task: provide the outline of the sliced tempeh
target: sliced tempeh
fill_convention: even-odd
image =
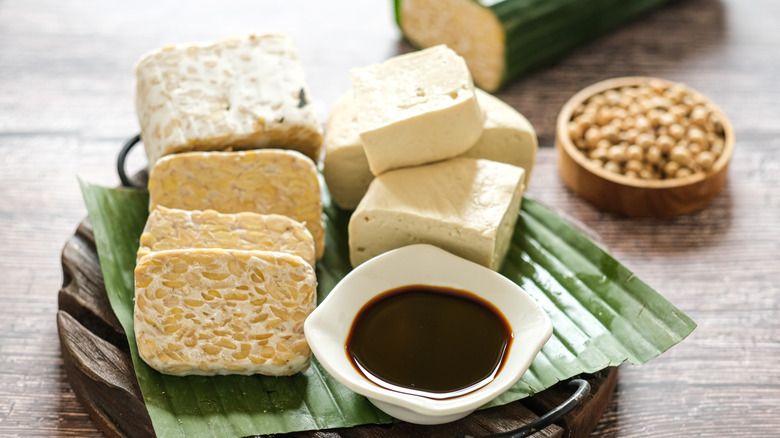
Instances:
[[[324,250],[324,224],[322,218],[322,201],[315,165],[310,159],[295,151],[270,149],[235,152],[195,152],[171,155],[161,158],[152,170],[149,179],[150,211],[159,206],[189,210],[203,210],[212,209],[222,213],[238,213],[246,211],[264,214],[278,214],[286,216],[304,224],[313,235],[317,259],[321,258]]]
[[[291,375],[307,368],[310,361],[310,351],[303,332],[303,322],[316,305],[316,281],[313,267],[298,256],[274,252],[212,249],[154,251],[140,259],[135,271],[135,288],[134,327],[140,356],[153,368],[164,373],[178,375],[256,374],[277,375]]]
[[[210,209],[205,211],[173,209],[159,206],[150,214],[140,240],[139,259],[150,252],[173,249],[206,248],[276,251],[300,256],[313,266],[315,262],[314,241],[309,231],[299,222],[285,216],[273,214],[265,215],[248,212],[233,214],[223,214]]]

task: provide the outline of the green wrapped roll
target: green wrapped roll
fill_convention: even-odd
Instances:
[[[439,44],[446,44],[465,58],[476,84],[487,91],[495,91],[515,77],[551,62],[577,47],[613,29],[667,0],[394,0],[396,20],[404,35],[415,47],[424,48]]]

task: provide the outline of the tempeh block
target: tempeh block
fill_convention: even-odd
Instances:
[[[316,282],[314,269],[299,256],[274,252],[214,249],[191,249],[153,252],[140,259],[135,270],[135,294],[134,323],[136,339],[141,358],[153,368],[163,373],[177,375],[261,374],[270,375],[291,375],[306,369],[310,362],[310,350],[303,333],[303,322],[316,305]]]
[[[222,213],[238,213],[246,211],[264,214],[278,214],[286,216],[304,224],[314,237],[316,259],[322,258],[325,240],[320,188],[315,165],[310,159],[295,151],[271,149],[235,152],[195,152],[171,155],[163,158],[152,169],[149,180],[150,212],[159,206],[189,210],[205,210],[212,209]]]
[[[285,216],[273,214],[265,215],[248,212],[233,214],[224,214],[211,210],[202,211],[174,209],[159,206],[150,213],[143,233],[140,238],[139,259],[151,252],[174,249],[205,248],[276,251],[300,256],[314,267],[315,261],[314,241],[309,231],[299,222]]]
[[[290,38],[281,34],[263,34],[214,42],[170,46],[148,53],[138,61],[135,68],[137,78],[136,107],[150,169],[160,157],[170,154],[191,151],[221,150],[226,151],[272,147],[298,150],[314,160],[318,160],[322,138],[321,127],[309,102],[309,94],[302,66]]]

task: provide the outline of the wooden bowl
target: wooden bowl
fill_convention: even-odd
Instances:
[[[707,205],[718,193],[726,183],[727,171],[735,143],[733,128],[723,112],[713,105],[714,113],[720,118],[724,132],[724,149],[709,171],[695,173],[686,177],[661,180],[646,180],[629,177],[608,171],[592,163],[572,141],[568,132],[568,124],[576,107],[591,97],[610,89],[646,84],[650,81],[658,81],[670,87],[674,82],[648,77],[622,77],[600,82],[583,89],[568,100],[559,114],[556,129],[556,143],[559,171],[564,183],[582,197],[600,209],[637,217],[668,217],[696,211]]]

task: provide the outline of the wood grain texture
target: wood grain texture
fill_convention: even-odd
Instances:
[[[57,317],[61,345],[70,384],[82,404],[102,431],[109,436],[135,437],[154,436],[154,431],[132,368],[132,363],[128,354],[92,333],[67,312],[59,310]]]
[[[560,181],[552,148],[541,149],[529,194],[549,206],[571,216],[597,232],[613,255],[693,318],[700,326],[682,343],[646,365],[621,367],[615,395],[593,435],[598,437],[777,436],[780,399],[780,215],[780,92],[780,32],[776,32],[780,3],[775,0],[675,0],[576,51],[559,62],[512,83],[498,95],[526,115],[537,130],[541,146],[553,145],[556,117],[565,101],[581,88],[606,78],[635,75],[655,76],[685,83],[710,97],[728,116],[736,132],[736,145],[726,186],[706,208],[690,215],[660,220],[623,218],[597,210],[567,189]],[[218,2],[165,0],[125,2],[37,0],[0,2],[0,274],[4,280],[0,290],[0,436],[103,436],[68,384],[57,331],[58,291],[62,283],[60,253],[86,213],[75,176],[110,186],[118,184],[113,165],[119,144],[138,130],[133,107],[133,63],[143,52],[171,42],[212,39],[257,30],[277,29],[289,33],[298,46],[321,123],[332,105],[348,88],[349,70],[409,50],[392,23],[389,1],[334,0],[327,2],[292,0],[275,4],[247,0]],[[145,166],[142,154],[133,153],[128,166],[131,172]]]

